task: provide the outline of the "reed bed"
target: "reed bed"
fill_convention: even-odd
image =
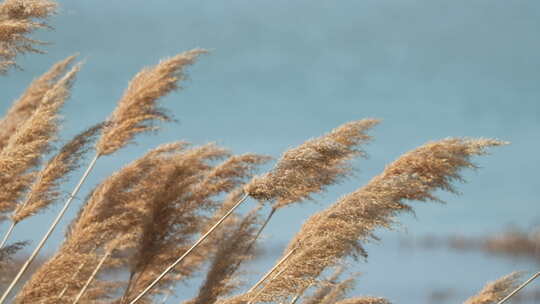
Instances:
[[[75,57],[71,56],[55,64],[44,74],[33,81],[0,122],[0,219],[11,222],[0,247],[0,284],[4,289],[0,303],[112,303],[117,304],[164,303],[179,283],[190,284],[197,275],[205,274],[194,298],[179,297],[187,304],[279,303],[330,304],[389,304],[384,297],[349,296],[354,291],[356,275],[342,279],[342,266],[350,257],[367,259],[365,243],[377,238],[374,229],[395,227],[399,213],[412,212],[412,201],[440,201],[434,191],[443,190],[456,193],[454,182],[462,180],[462,169],[475,168],[473,157],[487,154],[490,148],[508,144],[494,139],[449,138],[430,142],[401,156],[370,181],[307,220],[274,267],[246,292],[240,292],[245,287],[243,266],[257,255],[261,241],[259,237],[276,212],[288,206],[312,200],[333,185],[354,177],[352,160],[367,156],[365,146],[372,139],[368,133],[380,120],[370,118],[347,122],[325,134],[286,151],[269,171],[261,173],[261,167],[272,159],[268,156],[251,153],[237,154],[213,143],[196,146],[180,141],[159,145],[105,178],[87,194],[77,215],[71,222],[57,251],[30,275],[24,275],[54,230],[100,158],[117,153],[141,134],[160,130],[157,122],[173,122],[172,114],[159,104],[160,98],[182,87],[187,70],[206,50],[193,49],[162,60],[154,66],[144,68],[132,78],[112,114],[101,123],[85,130],[63,145],[59,145],[60,109],[68,99],[81,64],[73,64]],[[56,2],[45,0],[6,0],[0,4],[0,73],[16,65],[15,59],[18,53],[39,52],[34,46],[42,43],[25,36],[37,29],[48,27],[46,20],[56,10]],[[14,263],[14,255],[27,244],[12,241],[9,236],[15,226],[63,200],[64,204],[38,245],[24,262]],[[470,298],[465,304],[494,303],[512,292],[520,278],[518,274],[512,274],[486,286],[479,294]],[[94,156],[71,194],[64,195],[63,186],[83,165],[93,152]],[[251,201],[247,211],[237,207],[246,201]]]

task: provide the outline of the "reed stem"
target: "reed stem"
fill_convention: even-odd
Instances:
[[[24,264],[10,284],[0,299],[0,304],[3,304],[9,295],[21,278],[44,245],[58,224],[65,213],[84,182],[94,167],[100,155],[96,153],[96,154],[88,166],[86,170],[71,194],[66,201],[63,207],[60,211],[55,219],[39,243],[32,253],[30,257],[26,260]]]
[[[108,250],[104,256],[102,258],[90,276],[81,290],[77,296],[72,304],[77,304],[97,274],[105,261],[110,255],[112,252],[112,250]]]
[[[85,266],[86,262],[84,263],[82,263],[78,268],[75,273],[71,276],[70,281],[73,281],[76,277],[82,268]],[[66,284],[66,285],[59,294],[57,298],[58,300],[62,298],[65,293],[68,289],[69,288],[69,284]]]
[[[160,280],[177,266],[187,256],[196,248],[226,219],[233,213],[235,209],[241,205],[248,197],[248,194],[244,194],[244,196],[217,222],[202,236],[198,239],[196,243],[191,246],[186,252],[173,263],[169,266],[147,287],[133,300],[128,304],[133,304],[137,302],[149,292],[154,286],[158,284]]]
[[[16,224],[16,222],[12,221],[11,224],[3,238],[0,244],[0,249],[3,248],[10,236],[13,231],[14,228]]]
[[[278,209],[273,207],[271,211],[264,222],[257,232],[255,236],[250,242],[248,246],[246,248],[243,253],[244,256],[248,254],[254,245],[264,229],[276,211]],[[242,262],[242,260],[239,260],[235,265],[233,269],[236,271]]]
[[[247,304],[249,304],[253,303],[260,294],[265,290],[268,285],[269,284],[266,284],[249,300]],[[282,274],[287,269],[289,265],[282,269],[271,278],[269,282],[271,282]],[[292,249],[291,252],[293,251]]]
[[[535,279],[540,276],[540,272],[538,272],[535,274],[530,278],[518,287],[508,295],[496,304],[502,304],[505,302],[513,296],[527,285],[530,283]]]
[[[252,287],[251,287],[247,293],[251,293],[252,292],[257,288],[281,265],[295,252],[298,247],[296,247],[293,249],[286,255],[272,268]]]

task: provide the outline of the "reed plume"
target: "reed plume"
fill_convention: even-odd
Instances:
[[[96,154],[88,166],[83,175],[64,204],[51,225],[25,264],[21,269],[6,292],[2,296],[0,304],[4,302],[15,285],[42,248],[60,221],[96,163],[100,156],[111,154],[129,142],[136,134],[156,129],[151,123],[157,119],[168,120],[167,116],[163,109],[156,107],[156,100],[178,87],[177,81],[184,78],[183,67],[194,62],[195,58],[205,51],[197,49],[177,55],[160,63],[153,68],[147,68],[137,74],[130,84],[118,106],[107,123],[101,137],[96,145]]]
[[[189,65],[193,64],[199,55],[206,53],[206,51],[201,49],[194,49],[177,55],[171,58],[162,61],[154,67],[142,69],[131,81],[122,98],[120,99],[116,108],[109,119],[110,124],[104,129],[103,133],[96,146],[98,155],[108,155],[113,153],[127,144],[139,133],[156,130],[157,126],[154,125],[154,121],[159,120],[168,121],[172,119],[165,109],[160,108],[156,105],[156,101],[170,92],[180,87],[178,82],[185,79],[184,69]]]
[[[54,64],[47,72],[36,79],[28,86],[24,92],[12,105],[5,116],[0,121],[0,151],[6,146],[9,139],[22,124],[28,119],[29,119],[41,103],[45,95],[57,82],[65,73],[67,69],[74,60],[76,56],[70,56],[65,59]]]
[[[52,87],[44,94],[42,102],[32,115],[9,139],[8,143],[0,153],[0,212],[6,213],[13,210],[17,207],[17,202],[25,191],[29,188],[36,172],[29,172],[38,166],[44,154],[48,152],[51,148],[52,141],[55,139],[59,126],[58,122],[59,118],[58,113],[61,107],[68,98],[76,75],[80,68],[80,65],[76,65],[67,73]]]
[[[270,212],[254,237],[251,244],[245,249],[247,254],[277,210],[296,202],[300,202],[306,199],[311,199],[312,193],[319,193],[325,190],[328,185],[338,183],[345,177],[351,174],[352,169],[348,161],[357,156],[366,156],[365,152],[359,146],[366,143],[372,138],[365,133],[380,121],[373,119],[365,119],[346,123],[336,128],[327,134],[317,138],[309,140],[297,147],[289,150],[284,153],[273,170],[261,176],[255,177],[244,188],[246,193],[261,201],[272,201],[272,206]]]
[[[80,168],[80,162],[84,157],[87,152],[89,152],[91,144],[102,127],[101,123],[86,130],[75,136],[72,140],[65,144],[55,156],[51,158],[41,171],[38,173],[36,181],[32,185],[27,195],[25,202],[17,207],[12,217],[13,222],[16,223],[42,210],[57,200],[61,195],[61,191],[59,190],[60,184],[68,178],[68,174]]]
[[[258,207],[249,213],[241,220],[231,224],[225,225],[221,230],[219,240],[216,245],[217,249],[212,258],[211,266],[207,272],[206,278],[200,288],[197,296],[193,299],[185,303],[191,304],[208,304],[215,303],[218,298],[225,296],[241,286],[241,282],[237,276],[237,265],[248,260],[251,255],[246,253],[246,249],[257,230],[256,226],[258,219]]]
[[[342,266],[338,266],[332,275],[331,275],[325,280],[318,283],[317,289],[308,297],[301,302],[304,304],[317,304],[323,300],[332,290],[338,283],[339,276],[343,273],[344,269]],[[301,294],[296,295],[301,297]]]
[[[340,282],[339,282],[330,288],[326,294],[319,301],[314,303],[323,304],[333,304],[339,301],[344,299],[347,292],[351,290],[354,286],[355,278],[349,278]]]
[[[0,74],[5,73],[11,67],[16,65],[15,58],[18,54],[31,52],[38,53],[44,53],[34,46],[44,44],[44,42],[26,37],[39,28],[49,28],[50,26],[46,23],[46,19],[56,12],[57,2],[46,0],[5,0],[0,5]]]
[[[521,273],[514,272],[496,280],[485,285],[485,287],[477,294],[471,297],[464,302],[464,304],[495,304],[506,296],[514,289],[518,286],[518,281],[521,277]]]
[[[71,303],[83,286],[85,281],[92,273],[102,254],[112,242],[124,241],[127,247],[138,232],[135,228],[140,227],[145,215],[140,195],[144,193],[143,189],[149,182],[142,186],[141,181],[146,181],[151,168],[156,168],[164,165],[165,161],[163,156],[181,151],[185,147],[186,143],[175,143],[161,146],[148,152],[142,157],[127,165],[109,177],[96,187],[88,197],[86,203],[70,226],[64,242],[55,255],[31,277],[17,297],[17,303]],[[97,280],[86,294],[84,299],[97,300],[106,299],[119,287],[117,282],[111,282],[104,280]],[[103,268],[108,269],[116,267],[121,263],[121,258],[115,257],[107,261]],[[74,269],[79,269],[76,279],[72,279]],[[58,298],[58,294],[63,294],[62,298]],[[122,232],[122,238],[118,237]],[[123,249],[120,245],[119,250]]]
[[[371,239],[377,239],[372,230],[379,227],[391,228],[394,223],[393,217],[403,211],[410,211],[411,207],[406,204],[404,200],[441,201],[432,193],[438,189],[456,192],[451,182],[462,179],[459,173],[462,168],[475,168],[474,164],[470,161],[471,156],[485,154],[488,147],[503,145],[500,141],[488,139],[467,139],[451,138],[435,142],[431,142],[403,155],[397,160],[386,167],[383,173],[372,179],[368,184],[354,192],[343,197],[326,210],[316,214],[309,219],[291,242],[285,253],[297,246],[298,241],[302,243],[301,249],[282,267],[289,267],[279,279],[272,281],[261,296],[262,301],[282,301],[294,295],[316,281],[317,277],[328,267],[335,265],[345,256],[368,256],[361,244]]]
[[[366,135],[366,131],[378,123],[376,119],[366,119],[347,123],[318,138],[309,140],[297,147],[286,151],[272,170],[264,175],[256,177],[243,189],[252,197],[261,201],[271,201],[273,208],[278,209],[295,202],[310,199],[313,193],[319,193],[325,190],[327,186],[339,182],[344,177],[350,174],[351,168],[347,161],[354,157],[366,155],[358,146],[370,140],[370,136]]]
[[[334,303],[337,304],[391,304],[391,302],[384,298],[378,297],[371,297],[367,296],[365,297],[361,297],[346,299],[336,302]]]
[[[191,164],[192,160],[198,159],[203,161],[212,158],[226,156],[226,151],[217,149],[214,145],[207,145],[187,152],[178,162],[178,168],[174,168],[162,184],[163,192],[157,192],[154,198],[149,199],[152,203],[152,218],[146,227],[131,270],[132,276],[132,281],[124,298],[130,299],[138,295],[162,272],[166,265],[170,265],[181,253],[186,251],[195,236],[206,231],[213,217],[204,214],[210,211],[218,209],[219,203],[212,198],[219,194],[231,191],[253,174],[253,170],[260,164],[266,161],[266,157],[249,154],[230,157],[222,163],[214,167],[203,168],[202,166],[186,177],[180,177],[196,167]],[[209,241],[191,255],[182,264],[160,280],[159,286],[166,286],[178,280],[186,279],[208,259],[216,249],[215,242]],[[159,288],[152,291],[152,294],[163,292]],[[189,168],[183,167],[189,164]]]

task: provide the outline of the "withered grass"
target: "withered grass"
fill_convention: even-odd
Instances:
[[[23,282],[13,301],[18,304],[99,303],[105,304],[156,303],[173,292],[177,284],[191,284],[195,278],[203,278],[194,297],[179,296],[185,304],[295,303],[312,304],[390,304],[389,300],[381,297],[351,296],[356,285],[354,275],[341,280],[342,266],[350,257],[368,259],[364,244],[378,238],[373,232],[379,228],[392,229],[398,223],[397,215],[412,211],[411,201],[441,201],[434,193],[439,190],[457,193],[454,183],[462,180],[461,170],[475,167],[472,158],[487,153],[490,148],[507,144],[502,141],[491,139],[450,138],[429,142],[401,156],[368,182],[308,219],[286,248],[279,264],[247,292],[239,292],[245,286],[245,265],[258,254],[259,236],[277,210],[310,200],[343,181],[354,177],[352,163],[356,158],[368,156],[363,146],[372,140],[368,133],[380,120],[368,118],[344,123],[328,133],[287,150],[266,173],[256,175],[271,157],[252,153],[236,154],[214,143],[194,146],[184,141],[173,142],[156,147],[103,179],[81,201],[82,206],[67,228],[65,236],[58,249]],[[142,70],[132,78],[113,112],[104,122],[87,129],[59,148],[60,110],[70,95],[80,64],[73,65],[75,57],[70,56],[52,66],[49,71],[33,81],[0,122],[0,220],[11,220],[12,227],[50,207],[66,196],[62,187],[85,160],[87,153],[94,152],[93,160],[46,235],[46,240],[79,190],[98,158],[116,153],[143,133],[158,131],[161,122],[174,121],[172,114],[158,103],[164,96],[183,86],[187,70],[206,50],[194,49],[173,56]],[[57,10],[57,3],[47,0],[5,0],[0,5],[0,74],[15,66],[18,53],[41,52],[37,47],[43,43],[27,36],[39,28],[48,28],[47,19]],[[463,304],[494,304],[517,286],[520,275],[513,273],[487,285]],[[0,250],[0,287],[15,286],[14,276],[20,263],[15,254],[27,244],[12,241]],[[252,201],[248,211],[232,210],[247,198]],[[2,296],[1,304],[5,303],[12,289],[8,289]],[[493,240],[491,247],[503,246]],[[263,217],[264,209],[271,209],[270,213]]]

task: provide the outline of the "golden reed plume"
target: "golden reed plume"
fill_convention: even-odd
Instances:
[[[94,140],[98,133],[103,128],[102,124],[98,124],[84,131],[77,135],[70,141],[63,146],[57,154],[53,156],[38,174],[36,180],[30,188],[24,203],[19,205],[12,216],[13,222],[17,223],[28,217],[33,215],[47,207],[57,200],[62,194],[59,188],[62,182],[68,178],[68,174],[80,168],[80,162],[89,151],[90,145]]]
[[[57,2],[46,0],[5,0],[0,5],[0,74],[5,73],[9,67],[16,66],[15,58],[18,54],[27,52],[42,53],[42,51],[36,49],[35,45],[45,44],[41,41],[32,39],[25,36],[36,30],[42,28],[49,28],[45,20],[56,12]]]
[[[391,302],[386,299],[379,297],[371,297],[368,296],[364,297],[360,297],[347,299],[336,302],[333,304],[391,304]]]
[[[105,128],[103,133],[96,146],[98,155],[108,155],[118,150],[127,144],[139,133],[156,130],[157,126],[152,123],[156,120],[163,120],[167,121],[171,119],[164,109],[157,107],[156,101],[170,92],[179,87],[178,82],[185,79],[184,68],[189,65],[193,64],[199,55],[206,53],[206,51],[201,49],[194,49],[177,55],[168,59],[162,61],[154,67],[142,69],[131,81],[123,96],[109,119],[110,124]]]
[[[375,228],[383,227],[390,228],[394,223],[393,217],[403,211],[408,211],[412,208],[406,204],[404,200],[417,200],[424,201],[431,200],[440,201],[433,194],[434,190],[441,189],[456,192],[450,182],[462,179],[458,172],[463,168],[475,168],[470,161],[470,156],[485,154],[488,147],[503,145],[500,141],[488,139],[467,139],[451,138],[435,142],[431,142],[404,155],[386,167],[383,173],[372,179],[368,184],[354,192],[343,197],[328,209],[314,215],[304,224],[301,230],[291,242],[285,252],[289,252],[301,242],[301,249],[291,257],[283,267],[288,267],[278,280],[271,281],[259,298],[263,301],[285,301],[316,281],[317,277],[328,267],[338,264],[341,259],[347,256],[367,256],[361,243],[374,237],[373,232]]]
[[[477,294],[471,297],[464,302],[464,304],[495,304],[502,299],[512,292],[518,285],[518,280],[521,278],[522,274],[518,272],[514,272],[496,280],[485,285],[483,289]]]
[[[278,209],[292,203],[311,198],[312,194],[319,193],[325,190],[328,185],[335,184],[350,173],[351,169],[347,161],[357,156],[363,156],[364,152],[358,147],[371,139],[364,133],[379,122],[374,119],[366,119],[347,123],[318,138],[309,140],[297,147],[286,151],[273,169],[269,172],[261,176],[255,177],[244,189],[251,197],[263,201],[273,201],[273,208]]]
[[[56,138],[59,125],[59,117],[58,113],[61,107],[68,98],[76,75],[80,68],[80,65],[76,65],[68,72],[53,86],[44,94],[41,103],[30,117],[16,130],[0,153],[0,212],[4,213],[9,212],[15,209],[19,200],[24,192],[29,188],[36,172],[29,171],[39,166],[44,154],[48,152],[51,148],[51,144]]]
[[[65,59],[54,64],[47,72],[36,79],[28,86],[24,92],[13,104],[6,114],[0,121],[0,151],[6,146],[9,139],[21,125],[23,125],[26,120],[29,119],[41,103],[45,95],[58,81],[66,72],[67,69],[75,59],[75,56],[70,56]]]

